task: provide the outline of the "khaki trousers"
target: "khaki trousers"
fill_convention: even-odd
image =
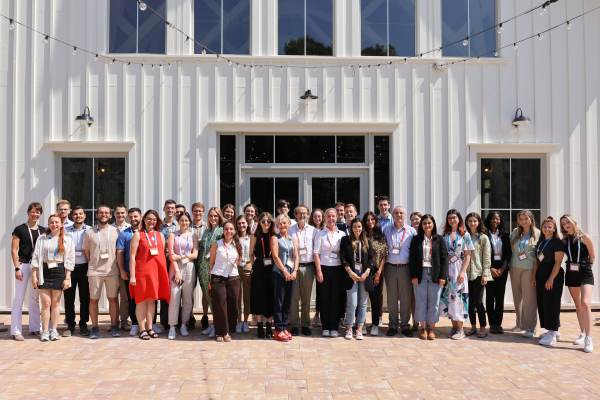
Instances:
[[[123,280],[119,275],[119,294],[120,298],[119,301],[119,313],[121,324],[127,322],[129,318],[129,314],[128,309],[129,305],[126,287],[126,285],[129,285],[129,281]]]
[[[294,289],[291,306],[291,324],[292,328],[309,327],[310,325],[310,307],[312,288],[315,280],[316,268],[314,263],[310,263],[310,265],[300,265],[298,269],[295,287]]]
[[[533,275],[533,270],[528,270],[520,268],[511,267],[509,271],[514,302],[517,324],[524,331],[535,332],[537,324],[537,295],[536,290],[531,283]]]

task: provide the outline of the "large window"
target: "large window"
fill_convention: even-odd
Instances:
[[[485,32],[473,37],[470,36],[492,27],[496,24],[495,10],[495,0],[442,0],[442,45],[447,45],[458,41],[459,42],[442,50],[443,56],[450,57],[493,57],[496,46],[496,29],[490,29]],[[469,37],[466,47],[462,41]]]
[[[279,55],[300,55],[333,56],[333,0],[279,0],[278,10],[279,14],[278,22],[279,30],[278,39]]]
[[[380,196],[390,196],[390,153],[389,148],[390,140],[390,136],[374,136],[374,177],[375,199],[375,203],[377,206]]]
[[[143,11],[140,10],[136,1],[126,0],[110,0],[109,46],[109,53],[135,53],[166,54],[166,24],[149,10]],[[163,16],[166,15],[166,0],[145,0],[146,4]]]
[[[415,0],[361,0],[361,55],[366,56],[415,56]]]
[[[96,223],[96,211],[98,206],[106,205],[112,208],[116,203],[125,203],[125,158],[101,158],[91,157],[89,158],[62,158],[62,187],[61,198],[70,202],[72,206],[83,206],[86,212],[86,223],[91,225]]]
[[[232,135],[220,135],[220,166],[220,196],[221,206],[230,203],[236,205],[236,188],[237,184],[236,179],[236,136]]]
[[[194,39],[205,46],[218,53],[223,54],[250,54],[250,0],[194,0]],[[195,44],[195,54],[202,53],[203,47]]]
[[[517,215],[520,210],[529,209],[534,214],[538,227],[541,220],[541,159],[503,158],[482,158],[481,163],[481,203],[482,217],[485,218],[490,211],[498,211],[502,213],[505,220],[506,228],[514,229],[517,225]]]

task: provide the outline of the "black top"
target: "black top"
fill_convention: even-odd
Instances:
[[[269,235],[266,235],[256,242],[254,250],[254,255],[257,259],[270,258],[272,257],[271,252],[270,244]],[[264,244],[264,255],[263,252],[263,242]]]
[[[431,257],[432,282],[439,283],[439,279],[447,281],[447,276],[448,254],[447,247],[443,236],[439,235],[432,241]],[[418,235],[413,238],[410,246],[409,263],[411,279],[417,278],[419,283],[421,282],[423,271],[423,238]]]
[[[353,247],[349,236],[345,236],[341,238],[340,251],[340,255],[342,266],[349,266],[352,271],[356,272],[355,267],[354,254],[357,253],[357,260],[359,259],[357,250],[356,252]],[[362,263],[362,267],[359,276],[363,274],[368,269],[373,272],[373,250],[370,238],[369,241],[369,247],[366,253],[363,245],[361,248],[361,253],[360,259]],[[354,281],[350,277],[349,273],[345,273],[344,282],[344,289],[349,290],[352,286]]]
[[[566,243],[563,243],[564,251],[567,256],[567,263],[576,263],[578,259],[580,263],[583,261],[589,264],[590,258],[589,252],[586,246],[580,238],[581,242],[579,246],[579,241],[574,241],[572,235],[568,235]],[[581,254],[578,258],[578,249],[580,247]],[[568,245],[570,241],[570,255],[572,259],[569,256],[569,250]]]
[[[556,261],[555,258],[555,252],[564,252],[565,250],[563,242],[559,238],[553,237],[549,241],[543,237],[537,242],[535,253],[539,263],[539,253],[543,253],[544,257],[540,264],[547,264],[554,265]],[[562,262],[562,259],[558,261]]]
[[[32,257],[34,248],[38,238],[40,235],[40,229],[44,229],[38,225],[38,229],[35,230],[31,229],[31,235],[30,237],[28,226],[26,222],[24,224],[17,226],[12,233],[12,235],[19,239],[18,256],[19,259],[25,259],[30,260]],[[31,239],[33,237],[33,244],[32,246]]]
[[[490,243],[492,247],[491,268],[498,269],[504,268],[505,272],[508,272],[509,268],[509,264],[512,257],[512,249],[510,241],[510,237],[509,233],[504,233],[500,238],[502,245],[501,256],[501,260],[494,260],[494,254],[495,250],[493,244],[492,236],[491,231],[488,235],[490,240]]]

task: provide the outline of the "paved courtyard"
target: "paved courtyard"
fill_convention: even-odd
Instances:
[[[79,335],[41,344],[37,337],[26,336],[26,342],[14,342],[8,332],[0,334],[0,399],[52,398],[177,399],[363,399],[430,398],[457,399],[525,399],[552,398],[571,399],[600,398],[600,338],[596,333],[596,353],[585,354],[580,346],[573,346],[572,341],[579,333],[575,313],[562,313],[562,340],[553,348],[538,346],[538,339],[525,339],[519,334],[489,335],[486,339],[470,338],[455,342],[445,337],[451,326],[447,320],[441,320],[435,341],[423,341],[418,338],[367,337],[362,341],[319,337],[321,329],[315,329],[313,338],[298,336],[287,344],[257,339],[254,326],[248,334],[234,334],[232,343],[217,344],[196,330],[188,337],[169,342],[164,332],[159,339],[143,341],[124,332],[122,338],[111,338],[106,331],[109,316],[101,316],[101,340],[90,340]],[[506,313],[504,328],[514,327],[514,313]],[[0,322],[10,323],[10,315],[0,315]],[[388,330],[385,320],[382,332]]]

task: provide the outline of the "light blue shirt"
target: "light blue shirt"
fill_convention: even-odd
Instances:
[[[405,224],[400,230],[396,229],[395,223],[385,227],[383,231],[388,243],[389,253],[385,261],[392,264],[409,264],[409,257],[410,247],[413,237],[417,234],[414,228]],[[400,247],[400,254],[393,254],[393,247]]]
[[[76,253],[75,262],[77,264],[83,264],[88,263],[83,248],[83,243],[86,229],[92,229],[92,227],[84,224],[80,229],[75,229],[73,223],[69,227],[65,228],[65,234],[70,237],[73,241],[75,248]],[[76,256],[80,252],[81,252],[81,256]]]
[[[384,230],[384,228],[388,226],[393,224],[393,219],[391,213],[388,213],[388,217],[387,218],[383,218],[380,213],[380,215],[378,215],[378,219],[379,219],[382,231]]]

